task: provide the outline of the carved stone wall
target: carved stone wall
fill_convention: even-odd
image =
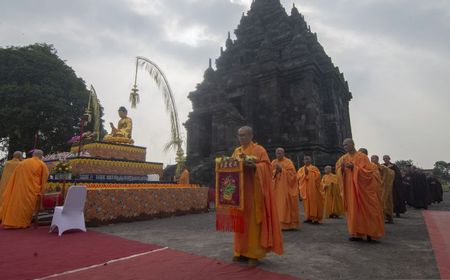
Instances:
[[[187,154],[191,177],[194,182],[211,185],[214,181],[214,157],[223,154],[229,155],[238,144],[236,134],[239,127],[247,124],[254,128],[256,141],[267,149],[270,156],[274,158],[274,150],[278,147],[284,147],[288,156],[297,164],[301,163],[304,154],[311,155],[316,165],[321,166],[334,163],[342,153],[342,140],[352,136],[348,106],[352,96],[343,75],[333,63],[295,6],[289,16],[278,0],[257,0],[252,3],[251,9],[243,16],[235,32],[236,40],[232,40],[229,33],[225,50],[221,49],[221,55],[216,61],[216,71],[211,64],[204,74],[204,79],[189,96],[194,108],[185,124],[187,131]]]

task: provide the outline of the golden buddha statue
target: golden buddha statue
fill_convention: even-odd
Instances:
[[[112,130],[110,134],[106,135],[103,139],[104,142],[120,143],[125,144],[132,144],[135,142],[131,139],[132,133],[132,119],[127,116],[127,109],[123,106],[119,108],[118,112],[120,119],[116,128],[113,123],[110,123],[110,125]]]

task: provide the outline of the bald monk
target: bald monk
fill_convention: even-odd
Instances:
[[[376,165],[380,173],[381,179],[381,203],[384,215],[385,222],[391,224],[393,223],[393,196],[392,192],[393,188],[393,184],[395,176],[395,172],[389,168],[379,163],[379,157],[376,155],[371,155],[371,162]]]
[[[46,165],[42,160],[43,152],[36,149],[33,153],[33,157],[22,161],[17,167],[8,183],[3,196],[3,204],[0,210],[0,216],[2,219],[2,226],[5,228],[27,228],[30,224],[34,212],[36,207],[38,196],[41,192],[42,188],[47,181],[49,171]]]
[[[321,176],[320,171],[318,168],[311,164],[311,156],[304,156],[304,161],[305,165],[298,170],[297,175],[298,183],[301,197],[302,197],[305,214],[305,223],[319,224],[322,223],[323,215],[323,199],[321,181]]]
[[[296,170],[294,165],[291,160],[285,157],[285,152],[283,148],[276,148],[276,159],[272,161],[274,192],[278,215],[282,230],[296,230],[299,226],[299,200],[298,198],[299,194],[296,176]]]
[[[339,216],[343,215],[344,211],[343,206],[343,201],[342,197],[341,192],[337,184],[337,176],[332,173],[332,167],[328,165],[324,168],[325,173],[322,178],[322,182],[321,183],[323,188],[324,194],[324,217],[335,218],[339,218]]]
[[[1,209],[2,201],[2,197],[7,184],[11,176],[18,165],[21,161],[23,156],[21,151],[17,151],[13,153],[13,157],[11,160],[7,161],[3,169],[3,170],[0,181],[0,207]]]
[[[181,172],[180,176],[177,181],[178,184],[189,184],[189,172],[185,165],[183,168],[182,174]]]
[[[365,154],[356,151],[354,141],[349,138],[344,140],[343,145],[346,152],[336,163],[336,174],[338,178],[338,184],[343,191],[344,204],[344,208],[347,214],[347,224],[350,237],[349,241],[359,241],[366,237],[369,242],[380,239],[384,234],[384,220],[379,195],[377,188],[380,181],[379,172],[370,162],[368,158]]]
[[[273,192],[272,173],[270,161],[266,150],[261,146],[253,142],[253,129],[247,125],[238,129],[238,138],[241,146],[236,149],[231,157],[245,159],[244,164],[245,171],[244,176],[244,232],[240,233],[236,232],[234,236],[234,256],[233,261],[247,262],[251,265],[257,265],[259,260],[265,257],[266,253],[272,251],[280,255],[283,254],[283,244],[280,226],[276,209]],[[253,161],[249,156],[255,157]]]

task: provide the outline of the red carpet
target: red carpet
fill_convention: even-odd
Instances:
[[[104,262],[109,260],[149,251],[156,249],[161,247],[155,245],[145,244],[91,231],[85,233],[77,231],[64,233],[60,238],[56,233],[48,234],[49,226],[36,229],[16,230],[8,230],[0,229],[0,279],[29,279],[41,277],[74,269]]]
[[[428,230],[434,253],[440,273],[441,279],[450,279],[450,211],[423,211],[423,213]]]
[[[250,280],[275,279],[296,279],[289,276],[265,271],[258,268],[251,268],[194,255],[152,245],[128,240],[110,235],[90,231],[86,233],[80,232],[69,232],[58,238],[57,233],[48,234],[48,226],[37,229],[17,230],[6,230],[0,229],[0,279],[32,279],[36,278],[61,279],[198,279],[246,279]]]
[[[95,280],[116,279],[150,279],[185,280],[189,279],[202,280],[240,279],[253,280],[279,280],[298,279],[290,276],[274,273],[255,268],[246,267],[236,264],[231,264],[205,257],[198,256],[169,249],[165,249],[150,254],[98,267],[53,278],[54,279],[76,280],[83,279]]]

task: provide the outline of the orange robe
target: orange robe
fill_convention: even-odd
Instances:
[[[284,157],[282,160],[275,159],[272,163],[272,167],[274,174],[273,178],[274,184],[274,191],[278,215],[282,230],[283,229],[297,229],[300,223],[299,216],[299,195],[296,177],[296,170],[294,165],[290,159]],[[277,174],[275,166],[278,162],[282,167],[282,171]]]
[[[343,203],[341,192],[337,183],[337,176],[331,173],[323,175],[322,182],[321,181],[324,191],[324,217],[328,217],[333,214],[339,216],[344,214]]]
[[[251,142],[249,146],[245,148],[242,146],[234,150],[233,157],[237,158],[242,154],[256,157],[256,170],[246,170],[244,174],[244,233],[235,233],[234,238],[234,256],[244,256],[249,258],[258,259],[265,257],[266,253],[272,251],[278,254],[283,254],[283,243],[280,226],[276,209],[273,193],[271,164],[267,152],[262,146]]]
[[[0,210],[1,208],[1,207],[3,199],[2,199],[4,191],[6,187],[8,182],[14,171],[18,165],[21,161],[19,159],[15,159],[14,157],[14,159],[7,161],[3,169],[3,172],[0,181]],[[1,216],[0,218],[1,220]]]
[[[305,215],[306,220],[310,220],[317,221],[321,222],[323,218],[323,199],[321,181],[321,177],[319,169],[313,165],[309,165],[308,167],[303,166],[297,173],[298,180],[300,192],[300,194],[303,200]],[[308,175],[305,174],[305,168],[308,168]]]
[[[0,210],[0,216],[2,219],[2,225],[6,228],[25,228],[29,226],[36,207],[38,196],[46,182],[49,174],[48,168],[43,161],[36,157],[35,157],[22,161],[17,167],[8,183],[3,196],[3,204]]]
[[[384,234],[384,221],[382,209],[380,205],[380,200],[378,187],[381,181],[378,170],[375,166],[371,164],[367,156],[359,151],[352,155],[348,153],[341,157],[336,164],[336,172],[338,179],[338,185],[343,189],[344,207],[347,214],[347,224],[349,234],[354,237],[370,236],[375,239],[381,238]],[[343,171],[341,168],[341,163],[353,163],[353,171],[347,168]]]
[[[393,185],[395,177],[395,171],[383,165],[379,164],[377,166],[379,170],[381,177],[382,190],[381,193],[381,203],[385,218],[387,219],[392,218],[393,214]]]
[[[189,171],[186,169],[184,169],[180,176],[180,178],[178,180],[178,184],[189,184]]]

